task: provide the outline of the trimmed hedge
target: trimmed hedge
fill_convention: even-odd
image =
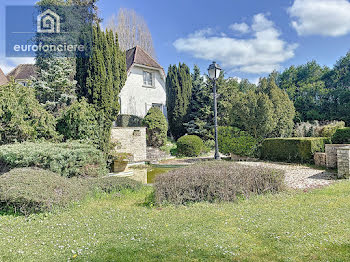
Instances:
[[[240,197],[248,197],[255,194],[272,193],[278,192],[284,189],[284,171],[267,168],[247,166],[231,162],[221,162],[205,162],[187,167],[173,170],[156,178],[154,186],[155,190],[155,200],[157,204],[164,204],[168,203],[175,204],[184,204],[194,202],[208,201],[209,202],[233,201]]]
[[[334,134],[331,139],[333,144],[349,144],[350,142],[350,127],[345,127],[347,128],[342,128],[337,130]]]
[[[218,133],[219,151],[227,156],[231,153],[241,156],[245,156],[250,157],[254,156],[255,151],[257,147],[258,141],[248,133],[237,128],[233,127],[219,127]]]
[[[157,147],[158,148],[166,144],[167,140],[167,136],[168,126],[167,120],[163,113],[159,108],[153,107],[148,111],[148,112],[143,121],[144,124],[147,128],[147,146]]]
[[[141,183],[128,178],[112,177],[90,178],[66,178],[50,171],[36,168],[18,168],[11,171],[0,176],[0,213],[11,213],[28,215],[34,213],[50,211],[57,207],[64,207],[73,202],[79,201],[86,197],[91,192],[104,192],[108,193],[115,192],[119,192],[123,190],[129,190],[136,191],[142,187]]]
[[[4,170],[21,167],[38,167],[44,169],[46,169],[66,177],[84,176],[95,177],[102,176],[108,173],[106,167],[106,161],[103,153],[93,146],[79,143],[77,142],[57,143],[41,142],[39,143],[27,142],[8,145],[0,146],[0,165]]]
[[[199,137],[195,135],[187,135],[183,136],[177,140],[177,149],[178,155],[182,156],[191,157],[195,157],[200,155],[204,147],[204,143],[202,139]]]
[[[137,116],[133,115],[118,115],[116,122],[116,126],[121,127],[138,127],[142,126],[143,119]]]
[[[274,161],[301,162],[299,163],[309,163],[313,161],[313,156],[315,152],[324,152],[325,148],[325,144],[330,143],[330,138],[320,137],[312,137],[308,138],[275,138],[265,139],[262,144],[261,149],[261,158],[264,159]]]
[[[0,212],[18,213],[26,215],[46,211],[51,211],[55,206],[60,207],[66,206],[69,203],[80,200],[87,194],[87,187],[79,183],[77,179],[69,179],[47,170],[32,168],[23,168],[19,169],[14,169],[7,173],[0,176]]]

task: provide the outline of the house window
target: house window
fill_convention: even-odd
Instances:
[[[154,107],[159,108],[162,112],[163,110],[163,105],[161,104],[156,103],[152,103],[152,107]]]
[[[153,86],[153,74],[150,72],[144,71],[143,74],[143,80],[144,86],[154,87]]]

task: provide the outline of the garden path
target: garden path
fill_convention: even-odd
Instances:
[[[262,162],[238,162],[239,164],[253,166],[259,166],[277,169],[284,170],[285,172],[285,181],[287,186],[294,189],[309,189],[321,187],[329,185],[336,181],[336,174],[332,172],[320,169],[317,169],[301,165],[293,164],[278,163]]]

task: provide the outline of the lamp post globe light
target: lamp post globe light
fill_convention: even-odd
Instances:
[[[213,79],[213,85],[214,105],[214,116],[215,136],[215,153],[214,157],[216,160],[220,160],[220,157],[218,145],[218,133],[217,114],[217,100],[216,85],[216,81],[219,77],[221,72],[221,69],[219,65],[214,62],[209,66],[208,71],[209,77],[212,81]]]

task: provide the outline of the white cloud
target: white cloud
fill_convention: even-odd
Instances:
[[[3,71],[6,75],[7,74],[18,65],[21,64],[33,64],[35,63],[35,59],[31,57],[20,57],[12,58],[0,57],[0,67]]]
[[[333,36],[333,37],[345,35],[350,32],[350,2],[347,0],[295,0],[292,6],[288,10],[289,15],[293,18],[292,25],[299,35],[314,35]]]
[[[279,68],[281,63],[293,57],[297,45],[293,44],[289,44],[280,38],[280,33],[275,27],[274,23],[266,18],[264,14],[258,14],[254,16],[252,24],[253,37],[248,39],[233,38],[225,36],[217,36],[213,35],[213,31],[207,29],[198,31],[183,38],[177,39],[174,43],[175,48],[179,51],[188,53],[197,58],[212,61],[218,61],[228,71],[239,71],[249,73],[268,73]]]
[[[245,23],[234,23],[229,26],[230,29],[234,31],[237,31],[244,34],[244,33],[248,33],[250,31],[250,27]]]

